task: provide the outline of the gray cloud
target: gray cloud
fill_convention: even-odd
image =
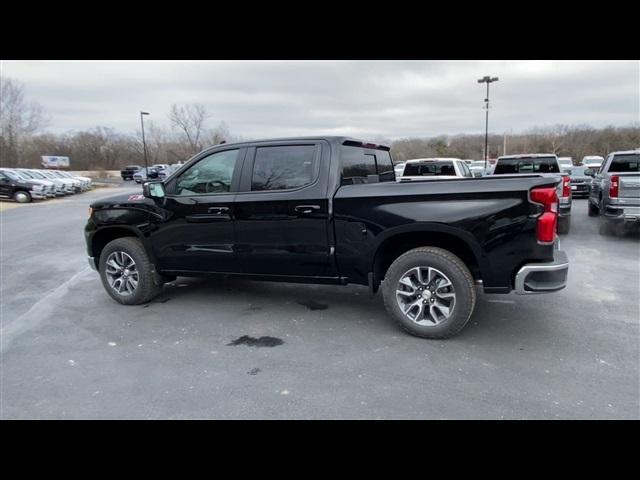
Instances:
[[[394,139],[403,137],[463,133],[479,133],[484,131],[484,85],[476,84],[476,79],[487,74],[500,77],[500,81],[491,85],[490,131],[500,132],[554,124],[626,125],[640,121],[640,62],[511,61],[507,62],[451,61],[307,61],[285,62],[263,61],[209,62],[64,62],[2,61],[1,74],[21,80],[26,86],[28,99],[40,102],[52,119],[50,130],[56,132],[87,129],[99,125],[133,133],[139,126],[138,110],[148,110],[157,124],[168,124],[166,116],[172,103],[201,102],[211,111],[211,127],[224,120],[233,133],[249,138],[315,134],[341,134]]]

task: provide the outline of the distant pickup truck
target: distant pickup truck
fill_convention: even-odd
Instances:
[[[422,181],[432,179],[450,179],[468,177],[474,177],[465,161],[455,158],[423,158],[421,159],[415,159],[407,160],[400,181],[413,181],[418,180]]]
[[[569,264],[566,254],[558,248],[556,232],[559,176],[530,175],[396,182],[390,147],[344,137],[307,137],[217,145],[198,154],[163,181],[144,182],[142,195],[123,194],[92,203],[84,233],[90,265],[99,272],[105,290],[117,302],[128,305],[146,303],[159,293],[163,284],[180,276],[230,277],[287,282],[345,285],[351,283],[368,286],[372,295],[381,287],[386,310],[399,325],[413,335],[430,338],[444,338],[456,334],[468,323],[476,302],[476,284],[481,284],[485,293],[551,293],[565,288]]]
[[[125,168],[121,170],[121,176],[122,180],[126,181],[133,180],[133,175],[143,167],[136,165],[130,165],[125,167]]]
[[[609,154],[597,172],[589,174],[594,177],[591,188],[588,205],[588,212],[590,216],[602,215],[606,220],[614,222],[640,222],[640,149],[631,151],[620,151]]]
[[[521,174],[528,175],[532,173],[540,174],[546,176],[561,177],[561,181],[558,185],[558,195],[559,199],[557,232],[561,234],[567,234],[570,230],[570,220],[572,201],[572,192],[569,173],[561,170],[556,154],[521,154],[518,155],[499,156],[492,174],[495,175],[512,175]]]

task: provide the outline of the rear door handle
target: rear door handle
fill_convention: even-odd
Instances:
[[[304,214],[309,214],[314,212],[320,210],[320,206],[316,205],[299,205],[294,208],[296,212]]]

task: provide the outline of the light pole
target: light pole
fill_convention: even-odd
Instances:
[[[487,167],[488,151],[488,127],[489,105],[489,85],[490,83],[498,81],[498,77],[483,76],[485,77],[477,80],[478,83],[487,83],[487,91],[485,101],[486,116],[485,137],[485,147],[484,151],[485,155],[485,172]]]
[[[147,152],[145,139],[144,128],[143,116],[146,115],[150,115],[148,114],[150,113],[141,111],[140,114],[141,121],[142,135],[143,147],[145,163],[145,178],[147,174],[148,176],[148,167]]]

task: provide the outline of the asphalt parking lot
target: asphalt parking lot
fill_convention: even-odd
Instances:
[[[444,341],[422,340],[401,332],[386,315],[380,295],[370,298],[366,288],[191,279],[181,278],[166,287],[162,295],[148,305],[124,307],[114,302],[104,291],[97,274],[88,268],[82,232],[90,200],[125,191],[139,191],[139,186],[98,190],[68,198],[2,209],[0,216],[1,373],[0,418],[114,418],[165,419],[180,418],[250,419],[397,418],[444,419],[640,419],[640,240],[637,230],[618,236],[601,233],[598,219],[587,217],[586,200],[574,200],[571,233],[560,238],[571,262],[568,287],[559,293],[539,296],[480,295],[471,323],[457,337]]]

